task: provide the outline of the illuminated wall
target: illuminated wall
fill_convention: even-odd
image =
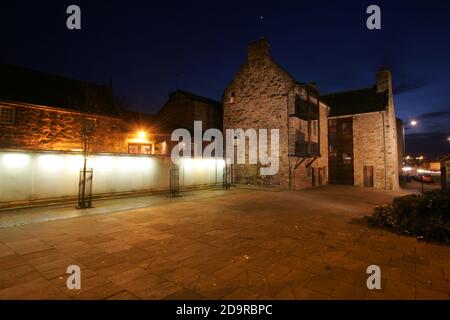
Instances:
[[[78,196],[79,173],[83,163],[83,158],[80,154],[51,152],[0,152],[0,202],[21,201]],[[133,192],[148,190],[169,190],[171,160],[169,157],[136,155],[117,155],[97,154],[89,157],[88,168],[94,168],[93,185],[93,194],[99,194]],[[179,170],[180,188],[201,185],[222,184],[224,161],[211,159],[192,159],[183,161]]]

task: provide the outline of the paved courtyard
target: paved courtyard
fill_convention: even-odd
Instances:
[[[55,220],[55,208],[50,221],[32,219],[32,223],[14,227],[9,213],[7,224],[0,230],[0,299],[449,299],[450,287],[450,247],[419,242],[414,238],[405,237],[353,223],[351,219],[367,215],[373,206],[390,201],[396,194],[359,188],[331,186],[307,191],[286,191],[243,189],[206,191],[197,191],[204,196],[187,196],[165,201],[158,201],[147,207],[137,200],[141,208],[104,211],[63,219]],[[382,291],[369,291],[366,286],[366,267],[374,264],[381,266]],[[81,269],[81,290],[67,290],[66,285],[68,265],[78,265]]]

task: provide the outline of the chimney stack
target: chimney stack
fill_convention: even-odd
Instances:
[[[261,38],[261,39],[250,43],[248,46],[248,63],[251,64],[263,62],[269,59],[270,59],[270,45],[266,38]]]
[[[387,91],[391,94],[393,93],[392,90],[392,78],[390,70],[387,68],[383,67],[377,70],[377,92],[379,93]]]

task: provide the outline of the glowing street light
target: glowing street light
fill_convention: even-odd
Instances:
[[[139,131],[138,133],[138,137],[141,139],[145,139],[146,137],[146,133],[143,131]]]
[[[410,125],[414,127],[417,126],[418,122],[416,120],[412,120],[410,123]]]

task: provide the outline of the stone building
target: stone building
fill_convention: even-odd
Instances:
[[[377,83],[375,87],[322,96],[314,83],[300,83],[274,61],[270,54],[270,46],[267,40],[263,39],[249,44],[247,59],[226,89],[223,97],[224,129],[261,129],[279,129],[280,139],[280,163],[278,175],[268,179],[259,175],[259,165],[234,165],[234,178],[236,183],[267,184],[277,185],[292,189],[299,189],[331,183],[370,187],[393,190],[398,189],[399,165],[399,147],[397,129],[393,98],[391,73],[386,69],[380,69],[377,74]]]
[[[193,137],[194,133],[194,121],[202,121],[202,131],[212,128],[222,130],[223,120],[223,114],[222,105],[220,102],[182,90],[177,90],[169,94],[169,98],[155,117],[154,121],[150,124],[152,135],[156,145],[157,151],[163,154],[170,154],[172,147],[178,143],[171,141],[171,135],[173,131],[180,128],[187,129]]]
[[[259,164],[253,165],[233,165],[234,182],[239,183],[262,184],[276,185],[287,188],[298,189],[327,184],[328,160],[328,136],[327,121],[328,107],[320,101],[319,92],[314,83],[300,83],[271,58],[269,42],[263,39],[249,44],[247,59],[226,89],[223,98],[224,122],[224,129],[279,129],[279,154],[280,158],[278,175],[270,177],[264,177],[260,175]]]
[[[84,136],[89,138],[90,152],[126,152],[126,147],[123,135],[126,125],[121,112],[109,87],[79,81],[9,65],[0,65],[0,149],[24,149],[47,150],[79,151],[83,149]]]
[[[399,168],[401,164],[401,157],[403,141],[403,133],[397,129],[397,124],[401,124],[396,117],[394,106],[391,72],[387,69],[383,68],[377,71],[375,86],[367,88],[331,94],[320,97],[330,106],[329,123],[329,174],[331,183],[370,187],[381,189],[394,190],[399,189]]]

